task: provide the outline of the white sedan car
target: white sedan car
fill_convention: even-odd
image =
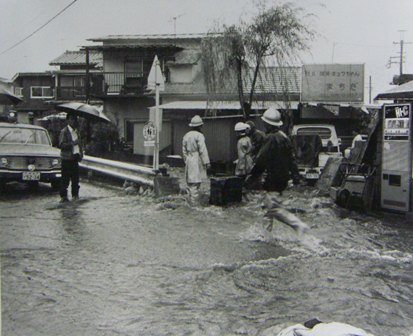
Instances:
[[[25,182],[31,185],[37,185],[38,181],[50,183],[53,189],[58,189],[60,185],[61,173],[61,162],[59,149],[52,146],[49,134],[45,128],[27,124],[0,122],[0,185],[13,181]]]

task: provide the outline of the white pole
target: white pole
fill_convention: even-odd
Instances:
[[[155,84],[156,100],[155,121],[156,133],[156,137],[154,149],[153,166],[154,171],[159,169],[159,126],[158,128],[159,120],[159,89],[160,83],[158,83],[158,78],[157,70],[159,62],[158,60],[155,65]]]

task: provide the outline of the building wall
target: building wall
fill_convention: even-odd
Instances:
[[[124,70],[124,61],[127,56],[131,54],[126,51],[120,51],[115,53],[113,52],[104,52],[103,65],[104,63],[104,72],[123,72]]]
[[[46,112],[54,110],[54,107],[48,102],[54,100],[54,93],[55,83],[52,74],[39,73],[39,76],[32,73],[28,75],[22,74],[13,82],[14,88],[22,88],[22,98],[24,100],[17,105],[12,109],[17,111],[18,121],[24,123],[34,123],[34,119],[43,117]],[[51,97],[32,97],[32,87],[42,87],[47,88],[47,91],[52,88]]]
[[[171,67],[170,72],[170,80],[171,84],[176,83],[190,83],[192,82],[194,78],[194,74],[193,67],[192,65],[185,65],[187,66]]]
[[[149,107],[155,106],[155,96],[145,97],[141,96],[129,97],[119,95],[119,84],[115,83],[116,88],[108,88],[108,95],[104,105],[104,112],[114,120],[117,125],[120,136],[125,138],[129,143],[133,144],[135,154],[147,155],[148,148],[144,148],[142,141],[139,141],[143,126],[149,119]],[[165,91],[161,92],[160,99],[161,105],[165,101],[175,101],[185,99],[194,99],[193,93],[202,92],[205,94],[205,88],[202,76],[202,68],[200,63],[186,64],[172,65],[169,69],[169,80],[165,86]],[[126,48],[123,50],[119,49],[115,51],[104,50],[103,55],[103,60],[105,81],[109,83],[114,80],[114,73],[121,74],[125,72],[125,60],[134,58],[138,59],[142,57],[146,59],[149,57],[147,53],[133,49]],[[161,149],[168,147],[172,147],[173,126],[168,124],[168,118],[164,118],[164,123],[165,127],[160,134],[161,138]],[[199,41],[189,41],[183,45],[181,42],[180,47],[194,49],[199,48]],[[160,60],[163,56],[159,54]]]
[[[149,119],[149,106],[153,106],[154,102],[153,98],[145,97],[140,98],[119,98],[107,99],[104,104],[104,113],[110,117],[114,122],[118,129],[120,136],[128,140],[126,136],[127,127],[129,122],[130,129],[133,133],[134,128],[133,124],[138,123],[147,122]],[[129,140],[133,142],[133,139],[129,139]]]
[[[240,121],[233,118],[226,119],[205,119],[202,131],[205,137],[206,144],[211,162],[226,162],[235,160],[237,156],[236,149],[236,145],[237,139],[234,130],[234,126],[237,121]],[[181,120],[173,120],[173,153],[182,156],[182,141],[183,137],[190,129],[188,122],[184,122]]]
[[[147,121],[142,121],[134,123],[134,134],[133,153],[135,154],[149,156],[153,156],[153,152],[154,148],[153,146],[149,147],[144,147],[143,128]],[[159,134],[159,150],[162,151],[166,149],[170,146],[171,142],[171,124],[168,120],[162,124],[162,130]]]

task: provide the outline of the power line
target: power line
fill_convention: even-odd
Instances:
[[[13,49],[28,39],[43,28],[51,22],[66,10],[76,2],[78,0],[73,0],[72,2],[60,11],[54,16],[45,23],[38,28],[33,32],[24,38],[7,49],[1,52],[0,51],[0,55],[2,55],[7,52]]]

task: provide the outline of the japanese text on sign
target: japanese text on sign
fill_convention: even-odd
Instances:
[[[362,102],[364,99],[364,65],[360,64],[320,64],[318,65],[304,65],[302,76],[302,100],[307,102],[311,101],[318,102]]]

